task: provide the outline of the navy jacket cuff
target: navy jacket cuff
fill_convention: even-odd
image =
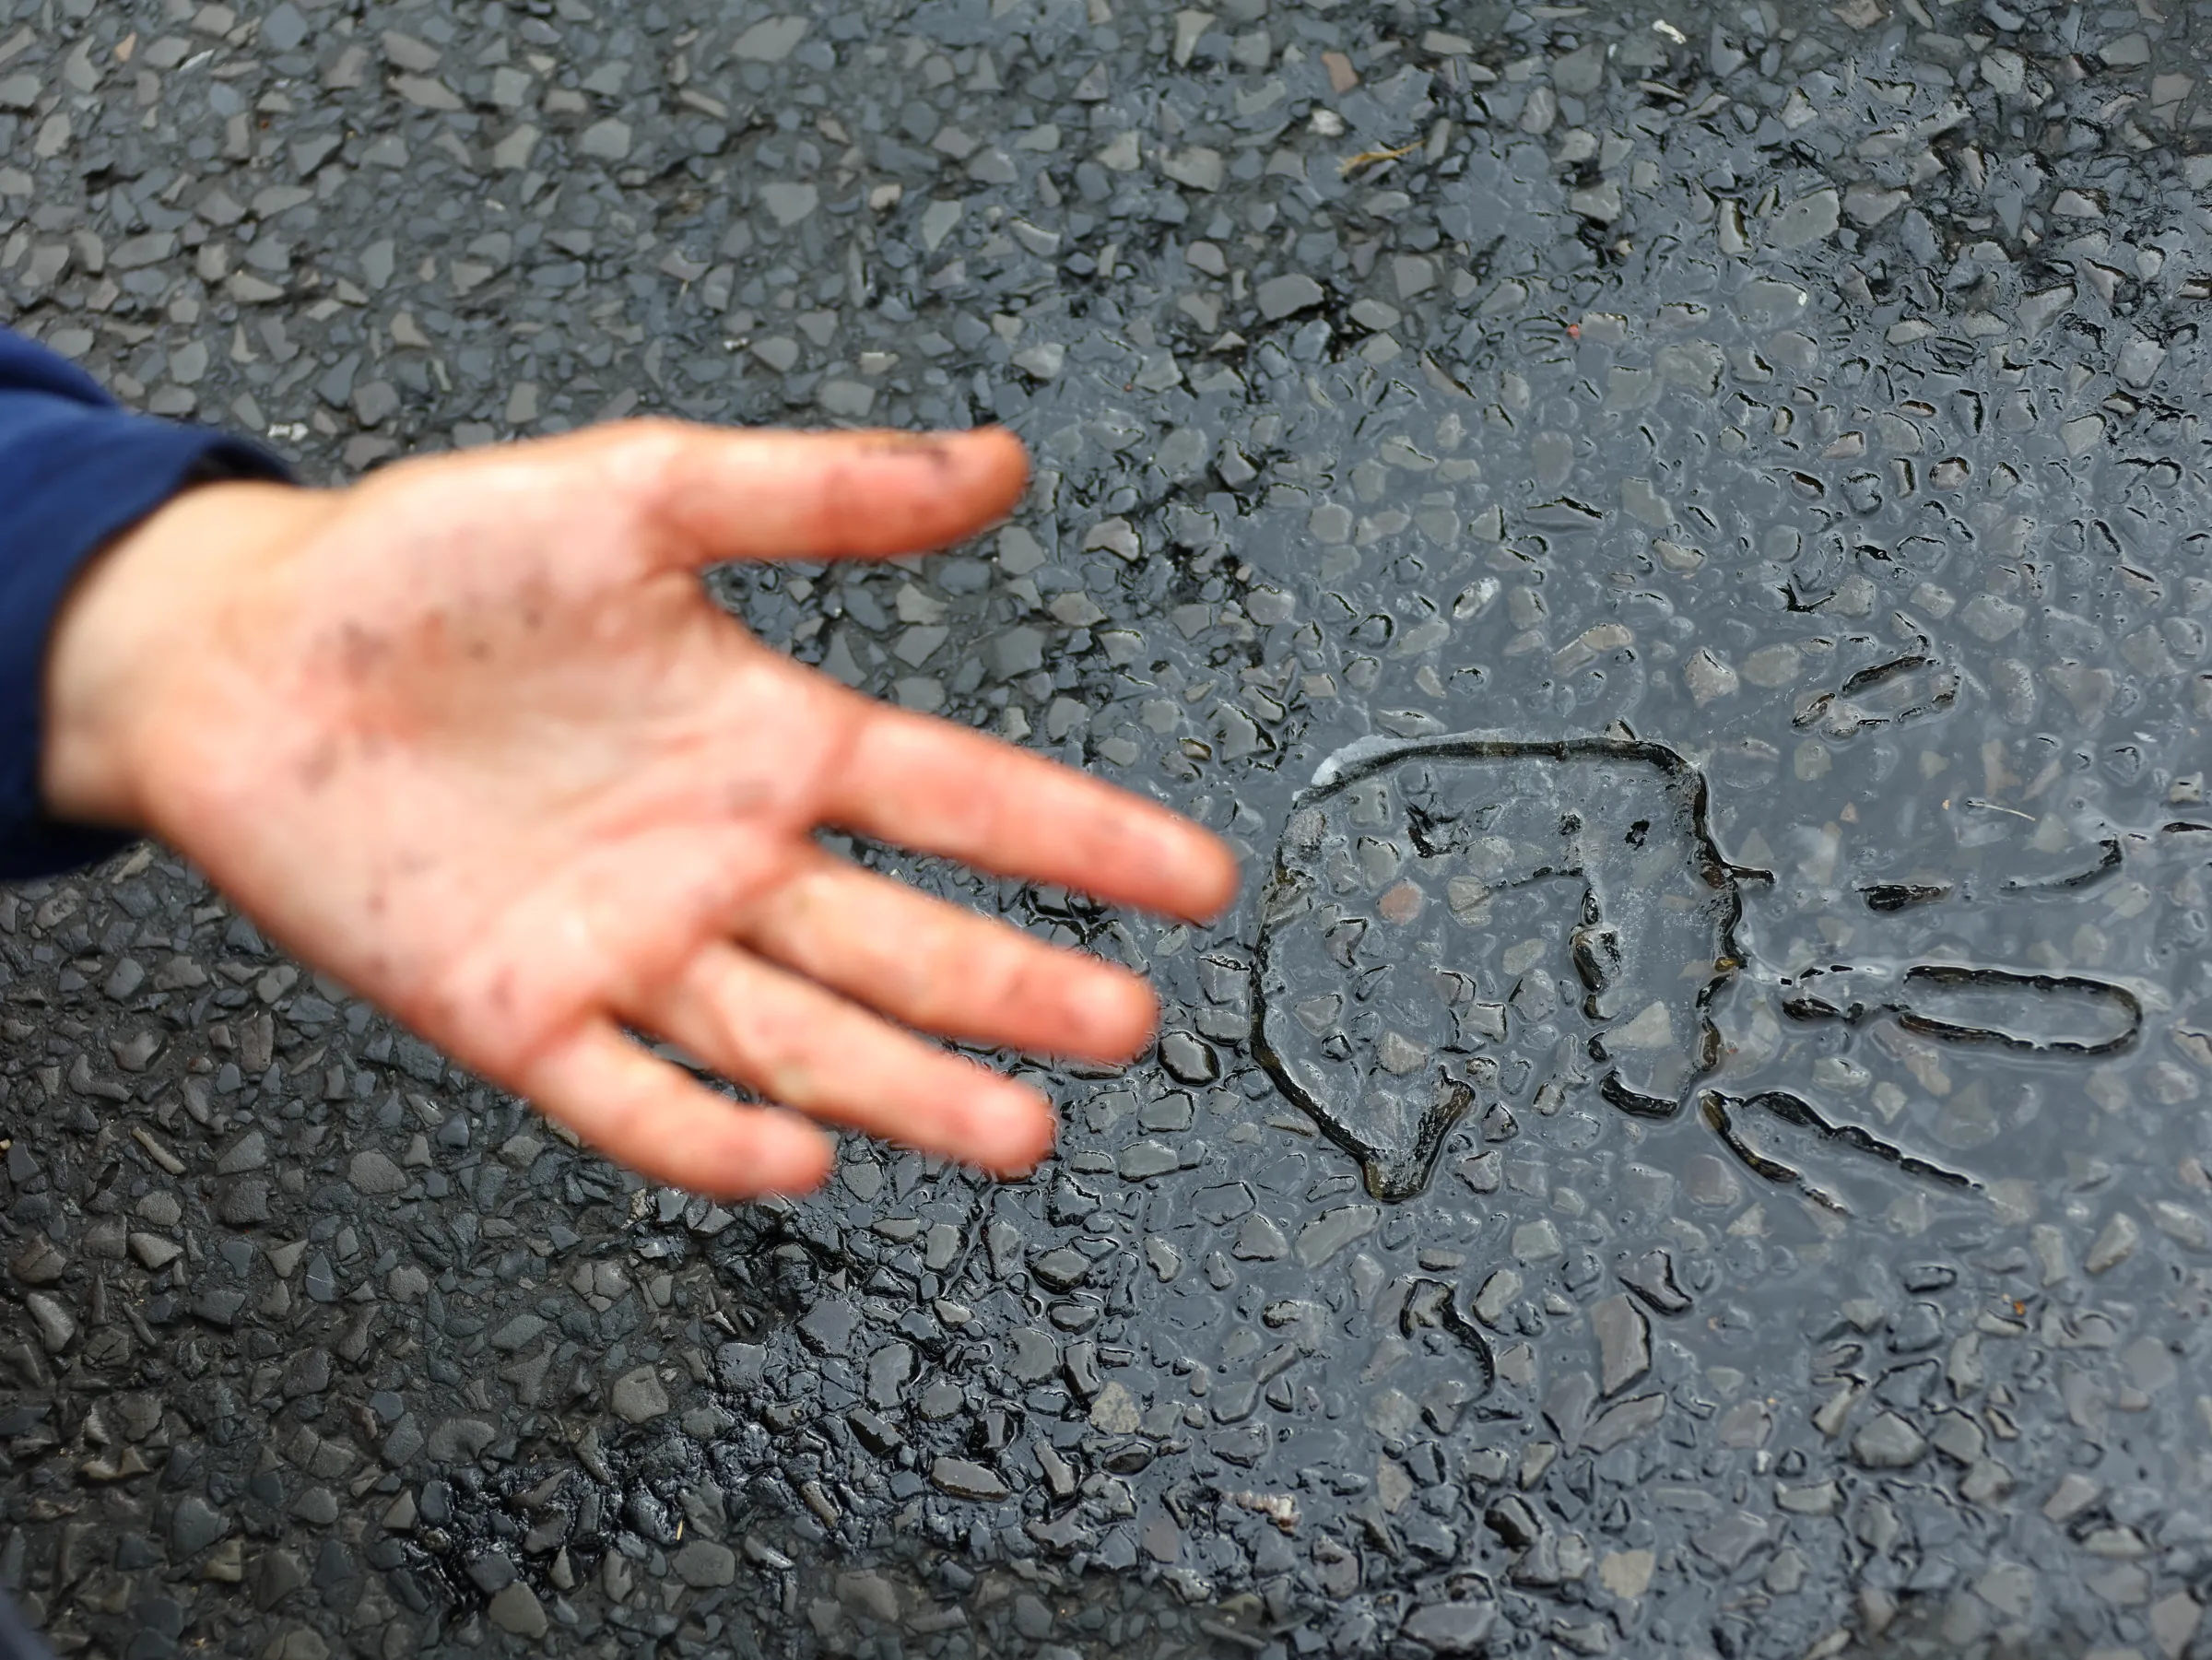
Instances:
[[[136,840],[132,833],[56,820],[43,807],[40,785],[46,645],[61,605],[81,569],[113,540],[193,484],[228,477],[286,479],[284,465],[249,443],[209,430],[182,427],[80,401],[77,386],[50,381],[33,390],[0,380],[0,880],[45,875],[99,861]]]

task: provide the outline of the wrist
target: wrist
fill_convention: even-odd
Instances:
[[[219,616],[244,583],[266,580],[305,526],[328,510],[324,494],[265,482],[222,482],[190,488],[121,536],[89,560],[65,596],[49,636],[45,664],[41,782],[46,810],[68,821],[144,827],[146,767],[164,712],[180,715],[171,694],[203,653],[220,649]]]

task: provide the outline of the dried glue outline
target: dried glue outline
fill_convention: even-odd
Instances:
[[[2094,1057],[2117,1054],[2133,1045],[2142,1029],[2145,1011],[2135,994],[2119,984],[2082,975],[2036,973],[1957,964],[1922,964],[1897,972],[1841,967],[1807,970],[1784,982],[1783,1013],[1798,1020],[1837,1020],[1854,1026],[1886,1015],[1909,1031],[1951,1042],[1989,1044],[2030,1054]],[[2031,994],[2041,1010],[2086,1028],[2107,1028],[2105,1034],[2047,1036],[1935,1011],[1947,995],[1962,1002],[1974,994]]]
[[[2143,1003],[2135,992],[2116,983],[2084,975],[2040,973],[1951,962],[1882,969],[1836,966],[1806,970],[1778,982],[1783,1014],[1799,1021],[1836,1021],[1857,1027],[1883,1018],[1917,1035],[1950,1043],[1985,1046],[2053,1059],[2100,1059],[2133,1049],[2146,1023]],[[1752,1111],[1813,1134],[1825,1145],[1877,1158],[1907,1174],[1955,1188],[1977,1188],[1971,1178],[1882,1140],[1858,1125],[1833,1122],[1802,1096],[1772,1089],[1740,1099],[1708,1090],[1700,1098],[1700,1113],[1738,1160],[1756,1172],[1839,1214],[1849,1214],[1846,1205],[1798,1169],[1752,1144],[1742,1121]],[[2071,875],[1999,886],[2007,900],[2079,891],[2119,867],[2121,842],[2116,836],[2098,842],[2100,857],[2092,867]],[[1892,912],[1944,899],[1972,897],[1947,885],[1879,885],[1862,890],[1872,909]],[[1986,1009],[1979,1018],[1968,1018],[1968,1006],[1977,998],[2003,1012],[2008,1002],[2014,1012],[2033,1006],[2041,1030],[2023,1021],[2009,1025]]]
[[[1961,676],[1924,652],[1914,652],[1851,675],[1837,691],[1814,694],[1795,713],[1793,724],[1801,730],[1817,725],[1831,738],[1847,739],[1865,730],[1906,723],[1953,707],[1962,684]]]
[[[1410,1341],[1418,1338],[1426,1330],[1435,1330],[1457,1343],[1475,1360],[1479,1374],[1469,1399],[1476,1399],[1487,1395],[1496,1381],[1496,1361],[1489,1341],[1468,1307],[1473,1292],[1467,1285],[1454,1286],[1424,1275],[1411,1280],[1398,1316],[1399,1336]]]
[[[2123,869],[2125,856],[2121,836],[2106,836],[2090,844],[2081,866],[2038,877],[2008,877],[1998,881],[1996,893],[2006,901],[2041,897],[2071,900]],[[1946,877],[1899,881],[1875,881],[1858,889],[1866,907],[1880,913],[1892,913],[1945,901],[1971,901],[1980,898],[1971,880],[1955,882]],[[1967,806],[1987,806],[1992,804],[1969,799]],[[2198,828],[2169,826],[2168,830]]]
[[[2085,976],[2046,974],[1958,964],[1918,964],[1900,970],[1812,969],[1780,982],[1783,1013],[1800,1021],[1836,1020],[1853,1027],[1884,1018],[1918,1035],[1951,1043],[1989,1046],[2048,1058],[2098,1059],[2123,1053],[2135,1045],[2144,1026],[2144,1007],[2135,993],[2117,983]],[[1833,1121],[1803,1097],[1787,1090],[1769,1090],[1743,1098],[1708,1090],[1700,1095],[1700,1114],[1740,1163],[1769,1181],[1794,1190],[1836,1214],[1850,1214],[1847,1205],[1800,1170],[1753,1144],[1744,1126],[1744,1115],[1756,1112],[1811,1134],[1828,1148],[1871,1157],[1906,1174],[1955,1189],[1978,1189],[1972,1178],[1886,1141],[1859,1125]],[[2006,1026],[1987,1016],[1972,1020],[1942,1001],[1979,996],[2031,1000],[2044,1018],[2072,1031],[2059,1035]]]
[[[1253,1053],[1280,1090],[1361,1165],[1369,1190],[1379,1200],[1399,1202],[1423,1191],[1451,1129],[1499,1075],[1478,1045],[1441,1042],[1432,1052],[1406,1042],[1400,1051],[1412,1058],[1403,1068],[1378,1054],[1365,1065],[1341,1030],[1327,1030],[1347,1005],[1343,995],[1312,1000],[1328,1007],[1300,1035],[1291,1007],[1300,948],[1318,943],[1341,986],[1382,986],[1397,965],[1363,955],[1371,922],[1332,902],[1331,856],[1348,862],[1353,839],[1348,823],[1331,824],[1356,789],[1381,787],[1364,823],[1375,830],[1395,827],[1425,859],[1446,859],[1466,851],[1470,816],[1478,829],[1548,812],[1549,830],[1510,868],[1491,868],[1477,887],[1486,895],[1559,877],[1582,882],[1581,919],[1565,944],[1584,994],[1583,1014],[1598,1029],[1587,1040],[1588,1064],[1559,1055],[1551,1077],[1537,1092],[1551,1099],[1592,1081],[1616,1109],[1642,1118],[1668,1119],[1694,1094],[1702,1118],[1740,1164],[1820,1204],[1844,1207],[1801,1171],[1751,1144],[1743,1119],[1757,1113],[1947,1188],[1973,1186],[1972,1179],[1835,1119],[1783,1089],[1735,1098],[1694,1085],[1718,1065],[1721,1037],[1710,1015],[1715,996],[1745,965],[1735,933],[1743,912],[1738,883],[1765,874],[1729,865],[1712,840],[1703,777],[1675,751],[1648,740],[1598,738],[1536,742],[1470,735],[1416,741],[1366,740],[1324,763],[1314,785],[1296,800],[1267,892],[1257,956]],[[2134,992],[2087,977],[1959,964],[1809,969],[1793,977],[1756,976],[1782,993],[1785,1014],[1860,1025],[1879,1018],[1925,1037],[2052,1057],[2102,1058],[2130,1047],[2143,1028],[2143,1007]],[[1377,1123],[1369,1091],[1375,1058],[1385,1071],[1421,1074],[1431,1093],[1425,1107]],[[1632,1015],[1611,995],[1664,974],[1665,965],[1712,964],[1672,1011],[1660,999]],[[2039,1021],[1969,1018],[1975,1000],[2027,999]],[[2073,891],[2105,874],[2112,861],[2027,891]],[[1949,886],[1903,894],[1877,910],[1948,897]],[[1561,786],[1562,769],[1584,769],[1591,787]],[[1508,1031],[1500,1004],[1487,1037],[1502,1041]],[[1678,891],[1653,880],[1654,864],[1667,867]],[[1430,972],[1440,980],[1459,978],[1439,959]],[[1657,1052],[1638,1074],[1633,1055]]]
[[[1365,953],[1370,922],[1336,904],[1329,873],[1354,852],[1354,817],[1400,834],[1425,860],[1472,864],[1476,852],[1512,845],[1512,863],[1452,880],[1493,894],[1560,877],[1582,883],[1580,919],[1566,944],[1583,989],[1591,1071],[1562,1056],[1554,1084],[1581,1084],[1595,1075],[1603,1096],[1621,1110],[1653,1118],[1677,1114],[1690,1083],[1717,1065],[1721,1043],[1709,1007],[1739,962],[1733,934],[1741,911],[1736,872],[1721,856],[1707,828],[1705,780],[1677,753],[1656,743],[1606,738],[1531,742],[1477,735],[1364,746],[1333,759],[1292,808],[1268,891],[1259,947],[1253,1050],[1277,1087],[1359,1162],[1376,1198],[1401,1201],[1423,1190],[1448,1132],[1474,1101],[1491,1062],[1465,1042],[1436,1044],[1444,1060],[1414,1084],[1371,1089],[1376,1071],[1412,1074],[1383,1051],[1363,1058],[1343,1036],[1298,1023],[1300,954],[1316,946],[1335,959],[1344,982],[1373,990],[1399,966]],[[1649,1004],[1628,1010],[1614,993],[1637,988],[1639,970],[1703,961],[1711,970],[1693,986],[1675,971]],[[1519,844],[1481,830],[1520,827],[1539,815],[1549,822]],[[1394,1123],[1378,1123],[1377,1098],[1396,1107]],[[1429,1088],[1426,1104],[1406,1105],[1406,1089]],[[1388,806],[1356,796],[1362,787],[1388,795]],[[1496,1007],[1493,1040],[1505,1037],[1503,1007]],[[1560,781],[1577,771],[1588,775],[1582,788]],[[1433,1058],[1401,1041],[1399,1054]]]
[[[1810,1131],[1825,1145],[1877,1160],[1906,1174],[1960,1190],[1978,1187],[1970,1177],[1912,1154],[1875,1136],[1860,1125],[1832,1122],[1809,1101],[1791,1091],[1771,1090],[1746,1097],[1732,1097],[1714,1090],[1700,1094],[1700,1115],[1735,1159],[1754,1173],[1773,1183],[1796,1190],[1824,1208],[1840,1215],[1850,1215],[1849,1207],[1840,1198],[1810,1179],[1801,1171],[1753,1145],[1739,1124],[1739,1114],[1747,1112],[1762,1113],[1786,1124]]]
[[[2070,896],[2102,880],[2123,867],[2124,854],[2121,841],[2116,837],[2106,837],[2098,843],[2095,860],[2084,869],[2044,877],[2007,879],[2001,884],[2001,891],[2008,895],[2046,894]]]

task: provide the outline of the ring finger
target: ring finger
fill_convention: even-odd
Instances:
[[[730,945],[715,942],[703,947],[653,1007],[630,1011],[631,1017],[685,1048],[707,1065],[790,1109],[1005,1174],[1025,1173],[1049,1150],[1054,1124],[1050,1107],[1037,1092],[897,1028],[825,988]]]

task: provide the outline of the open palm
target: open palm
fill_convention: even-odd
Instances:
[[[1010,436],[737,433],[643,422],[528,445],[399,465],[342,493],[289,495],[282,532],[222,559],[194,651],[180,651],[131,731],[134,817],[191,856],[277,940],[394,1014],[482,1077],[524,1095],[609,1155],[655,1178],[722,1195],[804,1189],[827,1172],[829,1142],[793,1113],[739,1106],[652,1054],[629,1032],[655,1033],[781,1105],[1006,1172],[1029,1168],[1051,1145],[1052,1113],[1037,1094],[914,1033],[1114,1060],[1145,1043],[1155,1005],[1136,976],[924,896],[829,854],[813,837],[822,825],[1178,914],[1207,915],[1227,901],[1236,877],[1225,848],[1165,810],[962,728],[875,703],[764,647],[711,601],[698,572],[727,559],[900,554],[947,544],[1001,516],[1019,496],[1027,462]]]

